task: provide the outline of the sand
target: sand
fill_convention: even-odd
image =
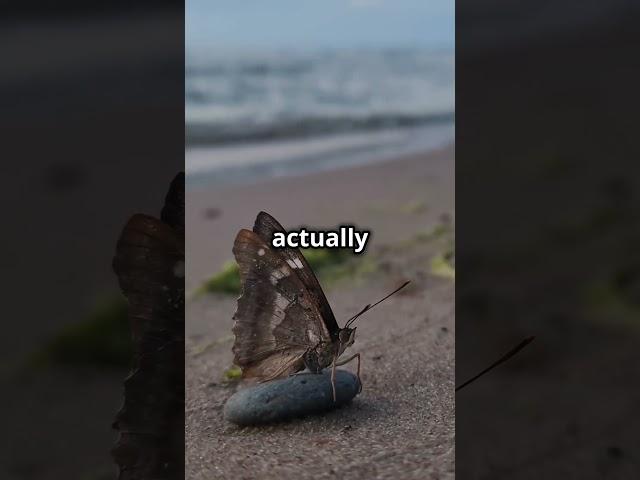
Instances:
[[[189,300],[187,307],[186,384],[186,479],[235,478],[348,478],[352,479],[391,478],[454,478],[454,280],[437,276],[430,271],[430,260],[444,249],[442,240],[417,240],[417,234],[431,230],[454,215],[454,150],[450,147],[432,153],[390,160],[379,164],[261,182],[231,189],[201,190],[187,192],[187,289],[191,292],[231,257],[231,246],[238,229],[251,226],[259,209],[269,211],[287,227],[299,225],[334,227],[345,222],[374,231],[365,256],[379,267],[374,272],[341,281],[325,291],[340,324],[364,305],[378,299],[405,279],[413,280],[409,288],[367,314],[359,323],[353,351],[361,352],[363,391],[350,405],[327,414],[267,427],[236,427],[222,420],[222,406],[241,385],[223,382],[223,372],[232,365],[231,318],[235,309],[235,297],[215,293]]]

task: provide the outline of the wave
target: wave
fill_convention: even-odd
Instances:
[[[241,54],[230,52],[192,52],[188,57],[186,69],[185,102],[186,141],[188,145],[209,144],[225,144],[408,127],[452,121],[454,108],[454,58],[452,52],[412,50],[371,51],[279,52],[252,52]]]
[[[209,124],[202,122],[186,123],[185,141],[188,146],[220,145],[256,142],[297,138],[314,137],[339,133],[350,133],[412,127],[433,124],[445,124],[454,122],[454,112],[446,112],[441,114],[419,115],[375,115],[363,118],[351,117],[330,118],[326,117],[311,117],[299,119],[294,119],[260,125],[251,125],[244,122],[236,124]]]

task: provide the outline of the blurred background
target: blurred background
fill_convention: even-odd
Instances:
[[[190,183],[239,181],[371,162],[394,154],[424,151],[450,142],[453,137],[454,92],[453,5],[443,0],[428,3],[405,0],[401,2],[332,0],[324,3],[285,1],[272,5],[252,1],[239,4],[227,1],[213,2],[194,0],[187,5],[187,38],[185,103],[187,162]]]
[[[119,235],[129,216],[141,212],[158,216],[171,180],[183,167],[184,35],[183,4],[169,1],[95,2],[88,4],[74,0],[52,3],[38,0],[3,6],[0,15],[0,40],[4,72],[0,81],[0,115],[4,214],[2,239],[3,327],[0,369],[1,407],[5,429],[0,450],[0,479],[73,478],[92,480],[116,478],[116,469],[110,453],[117,436],[111,425],[123,401],[123,383],[131,361],[130,329],[126,316],[126,306],[111,265]]]
[[[241,478],[247,475],[299,479],[331,474],[339,478],[453,478],[454,256],[454,4],[450,1],[331,0],[322,2],[284,0],[279,2],[188,1],[186,16],[185,157],[187,180],[187,310],[186,314],[187,478]],[[322,283],[339,323],[410,278],[411,286],[366,316],[358,330],[357,351],[362,352],[364,392],[350,409],[246,435],[224,422],[221,412],[225,402],[239,385],[232,353],[232,318],[241,286],[231,249],[240,228],[251,228],[259,210],[268,211],[287,228],[304,225],[317,230],[350,223],[373,232],[364,256],[342,251],[316,250],[303,252]]]
[[[637,113],[639,105],[636,93],[640,70],[637,2],[622,0],[610,2],[470,1],[457,1],[456,35],[457,109],[456,138],[457,235],[456,332],[456,377],[462,382],[524,338],[534,334],[537,339],[511,361],[456,395],[456,477],[462,479],[576,478],[585,479],[638,478],[640,462],[635,437],[640,426],[636,412],[640,392],[636,381],[640,362],[638,230],[639,210]]]

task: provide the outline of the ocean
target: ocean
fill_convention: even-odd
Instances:
[[[187,179],[190,185],[226,182],[245,182],[267,177],[295,174],[374,161],[390,155],[429,150],[452,141],[454,133],[454,55],[452,51],[435,51],[412,49],[315,51],[311,52],[276,51],[257,52],[190,49],[187,54],[185,96],[185,128]]]

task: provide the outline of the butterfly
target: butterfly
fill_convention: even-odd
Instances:
[[[331,365],[332,398],[336,399],[335,378],[336,367],[357,359],[357,374],[360,390],[360,352],[343,360],[339,360],[347,348],[354,344],[356,327],[350,327],[358,317],[406,286],[408,281],[378,302],[369,305],[347,320],[344,327],[339,326],[325,295],[313,271],[299,249],[289,247],[275,248],[270,245],[275,232],[287,232],[272,216],[265,212],[259,212],[252,230],[242,229],[238,233],[233,246],[233,252],[239,267],[242,290],[234,317],[234,363],[242,368],[242,378],[255,378],[262,382],[291,375],[305,369],[317,374]]]
[[[185,236],[184,207],[185,203],[184,174],[180,172],[172,182],[159,218],[137,213],[126,223],[117,244],[113,265],[121,289],[128,302],[128,315],[132,336],[133,357],[131,363],[131,371],[124,384],[124,402],[112,426],[119,432],[118,440],[112,451],[112,455],[120,470],[120,478],[128,478],[133,471],[135,478],[179,478],[184,472],[184,326],[185,268],[184,240]]]

